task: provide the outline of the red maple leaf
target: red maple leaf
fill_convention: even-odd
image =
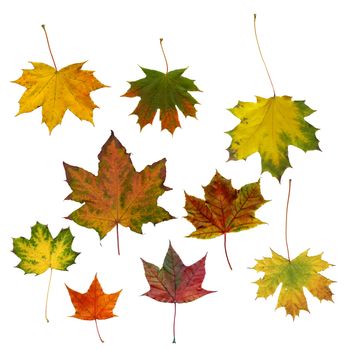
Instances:
[[[205,275],[205,265],[206,255],[201,259],[195,263],[189,266],[184,265],[182,261],[169,242],[169,247],[161,269],[160,269],[155,265],[142,260],[144,266],[146,278],[150,286],[150,290],[143,294],[156,300],[161,302],[174,303],[173,344],[175,341],[176,303],[184,303],[193,301],[205,295],[214,292],[203,289],[202,285]]]

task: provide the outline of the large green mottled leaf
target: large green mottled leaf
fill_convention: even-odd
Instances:
[[[291,97],[287,96],[275,96],[267,99],[258,96],[256,102],[245,102],[239,101],[235,107],[230,109],[231,113],[241,120],[240,124],[227,133],[233,138],[229,149],[230,159],[236,160],[245,159],[255,152],[259,152],[261,156],[262,172],[269,171],[272,175],[280,180],[283,173],[290,165],[288,154],[288,146],[291,145],[299,148],[305,151],[312,150],[319,150],[318,141],[314,133],[319,130],[307,122],[304,118],[315,112],[302,101],[293,101]]]
[[[48,269],[67,270],[67,267],[75,263],[75,260],[79,253],[73,251],[71,247],[74,239],[69,228],[61,230],[59,234],[53,239],[48,227],[37,222],[31,229],[31,238],[29,239],[23,237],[15,238],[13,240],[13,251],[21,260],[17,267],[21,269],[26,273],[42,274]]]
[[[162,129],[166,129],[172,133],[180,126],[178,115],[177,108],[186,116],[196,117],[196,110],[194,105],[198,103],[190,94],[188,91],[200,91],[193,81],[182,76],[186,69],[179,69],[164,73],[154,70],[147,69],[141,67],[146,76],[145,78],[135,81],[130,82],[130,89],[122,96],[131,97],[135,97],[139,96],[141,99],[132,114],[138,115],[138,122],[141,128],[150,123],[152,123],[158,109],[160,110],[160,118],[162,125]]]
[[[142,225],[147,222],[158,223],[172,218],[168,212],[157,205],[157,198],[170,188],[163,185],[166,173],[165,158],[147,167],[140,172],[136,172],[133,166],[129,155],[121,144],[115,137],[113,132],[104,145],[99,155],[99,170],[97,176],[79,167],[64,164],[68,183],[73,191],[67,198],[84,204],[67,217],[82,226],[95,229],[102,240],[107,233],[120,224],[138,233],[142,233]]]

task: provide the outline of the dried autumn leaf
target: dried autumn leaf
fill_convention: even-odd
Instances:
[[[165,73],[140,67],[147,77],[136,81],[129,82],[132,87],[122,96],[129,97],[140,97],[141,99],[133,113],[138,116],[138,122],[141,128],[148,124],[152,123],[158,109],[160,110],[160,118],[162,125],[162,129],[166,129],[173,134],[176,128],[180,126],[178,115],[177,108],[186,116],[196,117],[196,110],[194,105],[199,103],[187,91],[200,91],[193,81],[182,76],[187,68],[175,70]]]
[[[79,253],[73,251],[71,247],[74,239],[69,228],[61,230],[54,240],[47,226],[37,222],[31,229],[31,239],[28,239],[24,237],[14,238],[13,241],[13,251],[21,260],[17,267],[23,270],[25,274],[32,273],[38,275],[43,273],[50,268],[50,274],[45,313],[46,320],[48,321],[47,312],[47,308],[49,288],[53,269],[66,271],[69,266],[75,263],[75,260]]]
[[[98,329],[97,320],[102,320],[118,316],[112,312],[115,306],[118,298],[122,290],[115,293],[109,294],[105,294],[97,278],[97,274],[95,277],[89,288],[87,292],[83,294],[73,290],[66,285],[69,294],[72,302],[75,309],[75,313],[72,317],[84,320],[95,320],[96,327],[99,338],[103,342]]]
[[[47,124],[50,134],[57,125],[61,123],[66,110],[70,110],[74,114],[80,119],[88,121],[93,124],[93,110],[97,107],[92,100],[90,96],[90,92],[107,86],[97,80],[93,75],[93,71],[83,70],[81,69],[85,62],[77,63],[69,65],[59,70],[44,63],[31,62],[35,69],[24,69],[21,77],[13,82],[27,88],[19,101],[20,107],[19,111],[17,115],[30,112],[42,106],[42,123]]]
[[[81,168],[64,163],[67,181],[73,192],[66,198],[84,204],[67,217],[82,226],[95,229],[99,234],[101,240],[110,231],[116,226],[118,240],[118,224],[128,227],[133,231],[141,234],[143,223],[151,222],[155,224],[172,218],[168,212],[157,205],[157,198],[170,188],[163,185],[166,173],[165,158],[147,167],[140,172],[136,172],[132,164],[130,156],[112,132],[110,137],[104,145],[99,155],[99,170],[97,176]]]
[[[279,294],[278,301],[276,308],[284,307],[287,314],[291,315],[293,319],[299,315],[300,310],[304,310],[309,312],[306,298],[304,294],[303,287],[307,288],[310,293],[321,301],[326,300],[332,301],[332,293],[328,285],[334,282],[318,273],[332,265],[321,259],[322,254],[313,256],[308,256],[308,251],[305,251],[291,261],[276,253],[272,249],[272,258],[265,257],[261,260],[257,260],[257,264],[253,268],[258,272],[264,272],[264,277],[255,282],[259,287],[257,293],[257,298],[266,298],[274,294],[279,285],[282,284],[281,290]]]
[[[312,150],[319,150],[318,141],[314,133],[319,130],[304,120],[304,118],[315,112],[302,101],[293,101],[291,97],[287,96],[276,96],[269,98],[257,97],[257,102],[239,102],[235,107],[230,109],[231,113],[241,120],[240,124],[227,133],[233,138],[229,149],[230,159],[236,160],[245,159],[250,155],[258,151],[261,156],[262,172],[268,171],[279,180],[286,169],[291,166],[288,157],[288,146],[291,145],[299,148],[305,151]]]
[[[183,303],[193,301],[205,295],[214,292],[203,289],[202,285],[205,275],[205,265],[206,255],[201,259],[195,263],[189,266],[184,265],[182,261],[169,242],[169,247],[161,269],[160,269],[155,265],[147,262],[142,259],[146,278],[150,286],[150,290],[142,295],[147,296],[161,302],[174,303],[173,341],[175,344],[175,331],[176,309],[176,303]]]
[[[224,178],[217,172],[209,184],[204,188],[205,194],[205,200],[200,199],[186,194],[186,203],[185,208],[188,214],[186,218],[195,226],[196,230],[188,236],[201,239],[209,239],[224,235],[224,245],[226,257],[229,265],[231,267],[228,257],[226,245],[226,234],[252,228],[264,222],[255,217],[255,211],[261,207],[266,201],[261,194],[259,182],[248,184],[244,186],[239,190],[233,188],[231,181]]]
[[[310,108],[302,101],[293,101],[291,96],[276,96],[275,88],[261,50],[256,28],[256,14],[254,14],[254,31],[258,49],[273,91],[273,96],[269,98],[257,97],[257,102],[245,102],[239,101],[237,105],[233,108],[228,110],[241,120],[240,124],[227,133],[233,138],[229,148],[230,158],[234,160],[244,159],[258,151],[261,157],[262,172],[267,171],[269,172],[280,181],[281,177],[286,169],[291,166],[288,157],[288,146],[291,145],[299,148],[305,151],[312,150],[319,150],[318,140],[314,134],[319,130],[304,120],[304,119],[315,111]]]

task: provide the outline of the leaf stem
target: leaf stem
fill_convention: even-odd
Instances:
[[[163,43],[163,38],[160,38],[160,44],[161,48],[164,58],[166,66],[166,74],[167,74],[169,70],[168,67],[168,63],[165,52],[163,46],[162,41]]]
[[[173,326],[173,339],[172,343],[176,343],[175,329],[176,323],[176,302],[174,302],[174,311]]]
[[[227,249],[226,238],[227,234],[226,233],[222,234],[224,235],[224,246],[225,254],[227,261],[228,264],[230,268],[231,271],[232,269],[232,268],[228,255]]]
[[[48,314],[48,303],[50,288],[51,284],[52,276],[53,269],[51,267],[50,270],[48,286],[46,295],[45,312],[45,318],[48,323],[49,323]]]
[[[104,343],[104,341],[101,336],[99,330],[98,326],[97,319],[95,319],[95,323],[98,336],[101,342]]]
[[[44,24],[41,25],[44,31],[46,38],[48,46],[49,51],[54,65],[55,69],[58,70],[54,59],[54,56],[53,56],[50,44],[47,32]]]
[[[290,255],[288,243],[288,213],[290,197],[291,187],[291,179],[289,179],[289,185],[287,201],[286,208],[285,226],[285,240],[287,252],[288,260],[291,261],[290,259]]]
[[[257,44],[259,52],[267,74],[273,91],[274,96],[275,98],[276,94],[274,86],[269,72],[265,61],[261,50],[258,38],[256,27],[256,14],[254,14],[254,31]]]
[[[118,255],[120,255],[120,246],[119,237],[119,233],[118,222],[116,225],[116,229],[117,243],[117,247]]]

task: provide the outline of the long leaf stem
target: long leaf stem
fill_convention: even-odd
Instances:
[[[285,241],[287,252],[288,260],[291,261],[290,258],[290,254],[288,242],[288,213],[290,197],[291,187],[291,179],[289,179],[289,183],[288,194],[286,208],[285,225]]]
[[[173,326],[173,339],[172,343],[176,343],[176,334],[175,330],[176,322],[176,302],[174,302],[174,311]]]
[[[163,38],[160,38],[160,44],[161,48],[164,58],[166,66],[166,74],[167,74],[169,70],[168,67],[168,63],[167,59],[163,46],[162,41],[163,43]]]
[[[274,96],[276,96],[276,94],[274,86],[269,72],[265,61],[261,50],[258,38],[256,27],[256,14],[254,14],[254,31],[257,44],[260,55],[268,76],[273,92]]]
[[[118,255],[120,255],[120,244],[119,237],[119,233],[118,222],[116,225],[116,231],[117,247]]]
[[[48,303],[50,288],[51,284],[52,276],[53,269],[51,267],[50,270],[48,286],[46,295],[45,310],[45,318],[48,323],[49,323],[48,314]]]
[[[44,24],[43,23],[42,27],[44,31],[46,38],[48,46],[49,51],[54,65],[55,69],[58,70],[55,62],[54,56],[53,56],[49,40],[47,32]]]
[[[227,233],[225,233],[223,234],[224,238],[224,243],[225,257],[226,255],[227,262],[230,268],[231,271],[232,269],[232,268],[229,258],[227,250],[227,246],[226,241]]]
[[[98,336],[101,342],[104,343],[104,341],[101,336],[99,330],[98,326],[97,319],[95,319],[95,323]]]

